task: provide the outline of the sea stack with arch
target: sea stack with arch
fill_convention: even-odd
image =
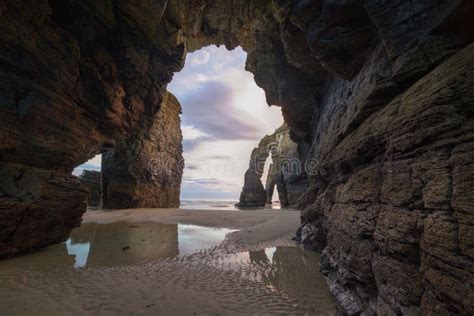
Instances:
[[[224,44],[229,50],[240,45],[248,54],[246,68],[254,74],[256,83],[264,89],[269,104],[280,106],[292,139],[316,162],[301,203],[304,230],[315,232],[310,239],[314,247],[322,250],[322,264],[332,292],[343,310],[350,314],[474,314],[473,273],[474,148],[474,81],[473,6],[470,0],[429,1],[377,0],[355,1],[288,0],[206,1],[179,0],[31,1],[0,1],[0,256],[5,257],[64,241],[71,230],[79,224],[86,207],[87,191],[71,173],[73,169],[99,153],[121,148],[158,113],[173,73],[182,69],[186,53],[211,44]]]
[[[290,129],[285,123],[271,135],[266,135],[252,152],[250,159],[249,167],[245,174],[244,183],[239,202],[237,206],[241,208],[263,207],[272,203],[273,194],[276,187],[280,203],[282,207],[293,207],[297,205],[301,197],[308,187],[308,177],[305,167],[305,160],[307,152],[298,149],[298,144],[293,141],[290,136]],[[265,167],[268,171],[264,186],[262,182]],[[267,162],[269,156],[272,158]],[[266,163],[270,164],[266,168]]]

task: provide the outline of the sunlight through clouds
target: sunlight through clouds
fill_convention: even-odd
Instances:
[[[246,53],[239,47],[231,52],[222,47],[209,46],[188,55],[184,69],[175,75],[168,88],[179,100],[183,109],[182,119],[184,156],[186,163],[182,188],[182,199],[200,194],[202,198],[225,198],[238,199],[243,182],[244,174],[247,168],[251,151],[266,134],[272,134],[283,122],[280,108],[267,106],[264,92],[256,84],[251,73],[245,70]]]

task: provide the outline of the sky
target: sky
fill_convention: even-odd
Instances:
[[[223,47],[209,46],[187,55],[184,69],[175,75],[167,89],[176,96],[182,107],[183,154],[186,166],[184,170],[181,192],[181,199],[227,199],[238,200],[252,149],[257,146],[261,138],[271,133],[283,123],[280,107],[269,107],[266,102],[264,92],[256,84],[251,73],[244,70],[246,54],[240,47],[230,51]],[[100,158],[96,157],[94,161],[90,161],[86,164],[93,169],[100,165]],[[80,173],[78,168],[74,174]]]

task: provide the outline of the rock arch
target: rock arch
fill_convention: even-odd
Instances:
[[[76,178],[70,175],[72,169],[100,152],[119,147],[158,112],[171,76],[182,67],[186,53],[207,44],[223,44],[230,48],[240,45],[248,52],[247,69],[254,73],[257,84],[265,90],[268,103],[280,106],[295,141],[309,148],[308,155],[317,160],[309,189],[304,196],[303,231],[313,233],[300,237],[322,250],[322,266],[327,274],[331,290],[344,310],[350,313],[377,312],[381,314],[473,314],[473,210],[474,156],[473,74],[472,1],[333,0],[188,0],[132,1],[128,0],[84,1],[65,0],[11,1],[2,0],[0,8],[0,258],[63,241],[73,227],[79,225],[87,194]]]
[[[283,207],[296,206],[300,198],[305,192],[308,187],[308,176],[305,170],[305,152],[299,148],[297,143],[293,142],[290,137],[290,131],[288,125],[284,124],[272,134],[264,136],[256,148],[252,151],[250,159],[249,167],[245,174],[244,183],[238,205],[237,206],[242,208],[255,207],[262,207],[272,202],[272,198],[275,186],[276,186],[281,205]],[[267,160],[271,155],[265,187],[262,182],[262,178]]]

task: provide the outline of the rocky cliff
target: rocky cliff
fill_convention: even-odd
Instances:
[[[257,84],[265,90],[268,103],[280,106],[310,178],[309,188],[301,201],[304,221],[300,240],[323,252],[322,261],[331,289],[342,309],[349,313],[468,315],[474,314],[473,248],[474,120],[473,70],[473,2],[468,0],[341,0],[108,0],[104,1],[44,0],[0,0],[0,256],[7,256],[64,240],[71,229],[79,224],[86,205],[87,193],[70,173],[73,168],[100,152],[119,148],[159,112],[167,82],[183,65],[185,53],[209,44],[225,44],[229,49],[240,45],[248,54],[246,69],[254,73]]]
[[[103,154],[102,165],[102,173],[103,207],[110,209],[137,208],[156,208],[179,207],[181,181],[184,165],[182,154],[182,137],[180,123],[181,106],[175,97],[170,93],[166,93],[161,104],[160,110],[145,123],[136,129],[131,138],[111,151]]]
[[[291,139],[289,127],[285,124],[275,131],[275,142],[270,151],[271,156],[272,166],[267,175],[266,190],[269,194],[273,190],[272,186],[276,187],[281,207],[295,207],[308,187],[308,179],[305,167],[304,155],[300,156],[301,150],[298,149],[298,144]]]
[[[262,182],[262,178],[264,171],[266,161],[269,156],[270,147],[275,143],[275,134],[271,135],[266,135],[252,151],[247,171],[245,172],[244,183],[240,197],[239,202],[236,206],[241,208],[254,207],[264,207],[267,200],[267,194]]]
[[[236,206],[243,207],[263,207],[266,203],[271,203],[275,187],[277,188],[279,200],[283,207],[295,206],[308,187],[307,176],[304,169],[304,161],[299,157],[298,146],[290,137],[290,128],[285,124],[270,135],[266,135],[252,152],[250,159],[249,167],[245,174],[244,183],[239,202]],[[262,177],[266,168],[268,168],[268,172],[265,184],[265,189],[262,183]],[[271,155],[271,163],[266,167],[267,159]]]

